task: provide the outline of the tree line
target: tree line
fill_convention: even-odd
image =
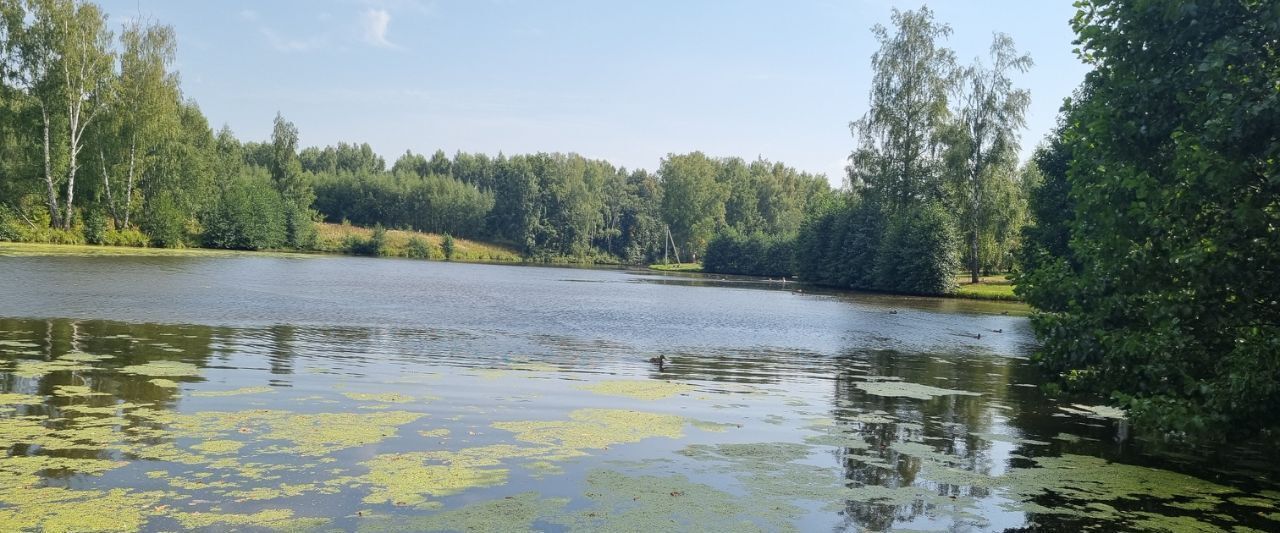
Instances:
[[[195,102],[183,97],[175,65],[176,35],[170,26],[131,20],[114,33],[98,5],[74,0],[3,0],[0,11],[0,239],[48,242],[267,249],[315,247],[315,222],[326,221],[418,230],[484,239],[513,246],[530,259],[582,258],[600,261],[642,263],[659,259],[668,248],[696,257],[716,232],[729,227],[742,232],[794,232],[811,208],[831,193],[824,176],[800,172],[779,163],[710,157],[699,152],[668,155],[656,173],[628,169],[573,154],[488,155],[463,153],[403,154],[391,166],[366,143],[300,148],[297,127],[277,114],[270,140],[242,142],[226,127],[215,133]]]
[[[849,125],[856,144],[850,157],[845,191],[812,210],[796,232],[749,236],[727,231],[713,242],[706,261],[709,269],[720,272],[769,275],[791,274],[810,282],[845,288],[942,295],[955,290],[955,274],[963,268],[975,284],[982,275],[1012,271],[1023,228],[1029,220],[1026,197],[1038,179],[1034,166],[1018,166],[1019,135],[1031,95],[1015,86],[1011,77],[1032,67],[1032,58],[1017,51],[1010,36],[995,34],[987,60],[961,65],[942,41],[951,34],[951,27],[935,20],[932,11],[923,7],[909,11],[893,10],[892,28],[877,25],[871,30],[881,45],[870,61],[873,73],[867,113]]]

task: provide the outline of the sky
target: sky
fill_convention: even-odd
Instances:
[[[114,28],[135,17],[174,26],[179,41],[176,65],[186,97],[196,100],[215,129],[227,124],[242,140],[267,140],[277,111],[298,127],[302,146],[366,141],[390,163],[407,150],[429,154],[437,150],[489,153],[574,152],[630,168],[656,169],[664,155],[699,150],[714,156],[760,157],[824,175],[837,187],[854,142],[847,124],[867,112],[871,56],[878,46],[870,27],[890,23],[891,9],[917,9],[922,3],[890,0],[778,1],[359,0],[243,1],[100,0]],[[1031,90],[1032,100],[1022,138],[1024,158],[1054,126],[1060,105],[1089,70],[1072,53],[1071,0],[946,1],[929,3],[938,20],[950,24],[954,32],[946,43],[963,63],[986,56],[993,32],[1006,32],[1037,64],[1014,79],[1017,86]]]

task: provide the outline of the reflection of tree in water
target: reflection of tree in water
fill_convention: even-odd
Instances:
[[[991,432],[996,414],[988,402],[998,402],[1007,393],[1007,366],[995,358],[969,358],[949,362],[948,357],[878,351],[853,353],[840,358],[836,363],[833,419],[840,425],[860,437],[869,445],[867,449],[844,448],[834,452],[851,487],[880,486],[891,488],[918,486],[940,496],[983,498],[990,496],[990,488],[940,483],[927,479],[927,468],[944,466],[931,459],[901,453],[893,448],[896,443],[923,443],[946,455],[953,468],[989,475],[994,465],[989,448],[971,433]],[[895,523],[911,521],[931,512],[928,504],[918,499],[906,504],[847,501],[845,507],[846,525],[873,530],[889,530]],[[855,386],[876,376],[899,378],[903,381],[983,393],[982,397],[946,395],[927,400],[870,395]],[[866,421],[865,417],[878,413],[893,422]],[[868,464],[869,459],[883,464]]]
[[[38,347],[12,350],[6,360],[10,366],[23,361],[50,362],[74,352],[112,357],[103,360],[82,363],[93,368],[54,370],[35,377],[16,376],[12,366],[0,373],[0,392],[41,396],[45,400],[39,404],[14,406],[13,417],[40,417],[50,432],[75,428],[79,422],[97,419],[97,415],[74,411],[71,407],[109,408],[126,402],[156,410],[176,410],[179,394],[177,388],[158,386],[150,381],[153,377],[116,372],[121,367],[156,361],[180,361],[204,368],[210,360],[216,329],[207,327],[124,323],[99,321],[0,319],[0,329],[6,340],[33,343]],[[56,449],[41,448],[27,443],[19,443],[7,450],[7,456],[34,455],[73,459],[120,459],[121,453],[94,443]],[[122,442],[139,430],[160,429],[154,422],[125,412],[120,414],[125,423],[113,430]],[[77,478],[76,473],[65,470],[49,470],[41,473],[48,481],[59,480],[55,485],[68,486]],[[92,394],[84,395],[57,394],[59,386],[84,387]],[[139,438],[136,443],[157,444],[169,438]],[[172,381],[200,381],[199,377],[169,377]]]
[[[292,325],[273,325],[268,329],[271,340],[271,345],[269,353],[270,373],[276,375],[289,375],[293,373],[293,365],[292,360],[294,353],[294,343],[296,335],[296,330]]]

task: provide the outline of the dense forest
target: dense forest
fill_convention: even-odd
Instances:
[[[270,140],[244,143],[225,127],[214,133],[195,102],[184,99],[175,65],[176,34],[165,25],[128,22],[115,33],[96,4],[63,0],[2,2],[4,23],[0,33],[0,240],[179,247],[190,246],[242,249],[312,249],[315,245],[315,222],[324,221],[456,235],[511,245],[529,259],[644,263],[662,259],[665,250],[695,258],[718,231],[793,235],[811,211],[832,194],[825,178],[761,159],[713,158],[698,152],[666,156],[657,173],[623,168],[575,154],[484,155],[463,153],[403,154],[390,165],[366,143],[302,148],[296,126],[277,115]],[[354,242],[351,252],[368,245]]]

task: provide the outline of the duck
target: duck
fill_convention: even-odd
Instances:
[[[651,363],[656,364],[660,366],[665,363],[665,355],[661,355],[649,358],[648,362]]]
[[[891,310],[887,313],[893,315],[899,314],[898,313],[898,311],[896,310]]]

